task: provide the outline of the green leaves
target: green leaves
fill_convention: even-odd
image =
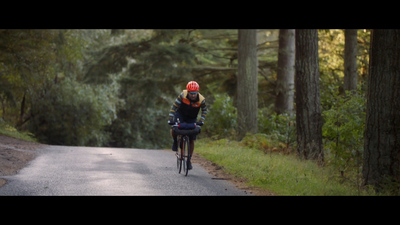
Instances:
[[[365,124],[365,105],[366,101],[359,88],[357,93],[346,92],[346,95],[340,95],[337,91],[333,97],[331,98],[334,99],[331,109],[327,110],[323,112],[323,117],[325,121],[322,130],[325,143],[325,148],[327,152],[327,157],[343,171],[354,166],[362,159],[363,145],[363,136]]]
[[[296,129],[295,124],[296,120],[295,115],[289,114],[288,113],[278,114],[276,112],[272,112],[272,109],[264,108],[263,110],[259,110],[258,119],[258,127],[259,125],[258,131],[261,133],[265,133],[270,140],[273,140],[275,145],[277,146],[281,143],[285,144],[287,147],[291,147],[296,144]]]
[[[220,95],[218,94],[215,96],[215,100],[212,105],[208,105],[209,111],[207,115],[206,121],[206,125],[203,130],[208,136],[214,136],[219,138],[223,138],[230,137],[236,133],[235,129],[236,129],[237,125],[236,118],[236,109],[233,105],[233,99],[226,94],[222,94]]]
[[[104,87],[99,86],[95,87],[79,83],[72,79],[68,78],[56,85],[53,85],[42,98],[38,99],[32,106],[32,111],[33,117],[30,126],[31,132],[35,134],[39,141],[52,144],[91,146],[101,146],[108,142],[108,135],[104,130],[105,126],[111,124],[111,121],[116,118],[115,109],[115,104],[106,96],[111,92]]]

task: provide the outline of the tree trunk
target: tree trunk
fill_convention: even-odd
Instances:
[[[367,106],[364,142],[364,152],[363,175],[365,185],[372,185],[379,191],[391,182],[400,182],[399,172],[400,150],[400,30],[384,29],[386,30],[372,30],[371,35],[370,68],[368,79]]]
[[[344,90],[352,91],[357,89],[357,35],[357,29],[346,29],[345,32],[345,44],[344,65]]]
[[[23,122],[23,118],[25,113],[25,106],[26,96],[26,92],[24,92],[23,98],[21,103],[20,114],[18,121],[16,125],[19,129],[20,124],[21,126]]]
[[[275,103],[275,110],[277,114],[287,112],[291,114],[293,111],[294,84],[294,76],[295,70],[294,66],[295,60],[295,29],[280,29],[279,34],[279,48],[278,61],[277,80],[277,84],[276,91],[277,95]]]
[[[306,30],[296,30],[295,35],[296,36],[295,47],[296,56],[295,65],[296,72],[295,77],[296,111],[297,150],[298,156],[303,159],[309,159],[316,160],[321,166],[323,162],[322,131],[322,123],[320,97],[319,76],[318,42],[318,31],[315,29],[308,29]]]
[[[238,35],[238,68],[237,91],[237,105],[238,139],[241,140],[245,136],[247,132],[253,133],[257,133],[258,96],[257,98],[258,86],[258,82],[257,78],[258,72],[257,45],[257,30],[239,30]]]

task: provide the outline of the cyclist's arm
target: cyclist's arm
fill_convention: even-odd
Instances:
[[[183,96],[183,93],[181,93],[176,99],[171,107],[169,114],[169,120],[172,120],[174,116],[176,111],[179,107],[181,104]]]
[[[201,120],[204,124],[205,117],[206,119],[207,111],[207,107],[205,102],[205,98],[201,103],[201,107],[200,105],[202,113],[201,112],[200,122]]]

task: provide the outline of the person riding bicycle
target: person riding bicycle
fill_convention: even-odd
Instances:
[[[180,123],[196,123],[198,125],[203,126],[205,118],[207,114],[207,107],[205,102],[205,98],[199,92],[199,84],[195,81],[190,81],[187,85],[185,90],[177,97],[173,104],[169,113],[169,117],[168,124],[172,125],[176,123],[178,118],[179,118]],[[194,142],[196,139],[196,135],[189,135],[189,153],[188,168],[192,170],[190,159],[193,153],[194,147]],[[173,152],[178,150],[177,141],[177,136],[171,128],[171,134],[173,138],[173,143],[172,148]],[[202,111],[201,116],[199,121],[197,123],[197,118],[200,108]]]

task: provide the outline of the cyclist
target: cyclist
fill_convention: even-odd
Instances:
[[[187,85],[185,90],[179,95],[173,104],[169,113],[169,117],[168,124],[172,125],[176,122],[178,118],[181,123],[195,123],[197,125],[203,126],[205,118],[207,114],[207,107],[205,102],[205,98],[199,93],[199,84],[195,81],[190,81]],[[190,159],[193,153],[194,147],[194,142],[196,139],[196,135],[189,135],[189,149],[188,170],[192,169]],[[171,134],[173,138],[173,143],[172,148],[173,152],[178,150],[177,141],[177,136],[171,128]],[[197,118],[200,108],[202,111],[201,116],[199,121],[197,123]]]

